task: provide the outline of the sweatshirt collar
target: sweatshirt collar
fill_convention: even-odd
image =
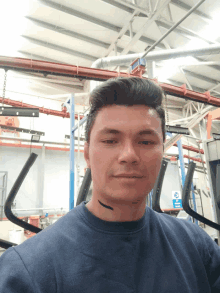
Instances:
[[[136,221],[122,222],[116,222],[106,221],[99,218],[89,211],[86,205],[89,201],[84,201],[79,205],[82,205],[84,217],[86,218],[89,223],[97,229],[112,232],[117,232],[121,233],[136,232],[143,228],[146,222],[147,210],[148,207],[146,207],[145,213],[142,218]]]

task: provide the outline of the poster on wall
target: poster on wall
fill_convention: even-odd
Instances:
[[[180,191],[172,191],[172,198],[173,204],[173,208],[182,208],[182,200]]]

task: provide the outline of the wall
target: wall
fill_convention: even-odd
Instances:
[[[181,194],[181,188],[180,177],[178,173],[178,166],[177,162],[169,162],[167,166],[166,172],[165,174],[161,192],[160,205],[161,209],[173,209],[172,191],[180,191]]]
[[[69,184],[70,172],[69,151],[63,151],[45,150],[44,178],[43,199],[43,208],[49,208],[62,207],[69,210]],[[16,197],[16,209],[26,209],[39,207],[38,199],[41,195],[41,190],[39,189],[41,177],[41,169],[42,151],[38,149],[33,149],[32,152],[37,154],[38,156],[21,186]],[[30,149],[9,147],[0,146],[0,151],[2,159],[0,163],[0,171],[8,171],[7,196],[30,155]],[[80,154],[80,175],[84,176],[84,169],[86,165],[82,151]],[[26,216],[35,214],[32,210],[32,212],[23,211],[25,212],[17,211],[18,216]],[[74,202],[76,205],[77,195],[77,181],[75,179],[75,195]],[[78,157],[78,153],[75,152],[75,164],[77,161]],[[76,163],[75,165],[75,178],[77,179]],[[54,214],[52,212],[48,214]]]
[[[13,242],[14,243],[18,243],[11,241],[14,239],[10,239],[9,235],[9,231],[16,230],[22,231],[21,236],[21,242],[25,241],[27,239],[24,234],[24,228],[19,227],[21,226],[16,225],[13,223],[9,221],[0,221],[0,239],[4,239],[4,240]]]

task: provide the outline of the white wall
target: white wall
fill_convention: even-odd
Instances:
[[[69,189],[70,167],[69,151],[63,151],[45,150],[45,163],[44,168],[45,168],[43,197],[43,207],[46,208],[62,207],[69,210]],[[32,149],[32,152],[37,154],[38,156],[34,164],[29,171],[29,172],[21,186],[16,197],[16,209],[26,209],[38,207],[38,201],[40,189],[39,191],[41,166],[41,150],[37,149]],[[30,149],[8,147],[0,146],[0,151],[2,160],[0,162],[0,171],[8,171],[7,196],[30,155]],[[86,166],[83,153],[80,153],[80,175],[84,175],[84,169]],[[75,166],[75,193],[74,202],[76,205],[77,195],[77,176],[76,163]],[[31,212],[17,212],[18,216],[32,215],[37,213]],[[75,152],[75,161],[78,157],[78,153]]]

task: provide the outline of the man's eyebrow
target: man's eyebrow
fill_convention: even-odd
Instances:
[[[106,134],[121,134],[123,133],[119,130],[106,127],[104,128],[98,132],[99,135]],[[142,130],[137,134],[140,135],[154,135],[158,136],[158,134],[155,130],[151,129],[144,129],[146,130]]]

